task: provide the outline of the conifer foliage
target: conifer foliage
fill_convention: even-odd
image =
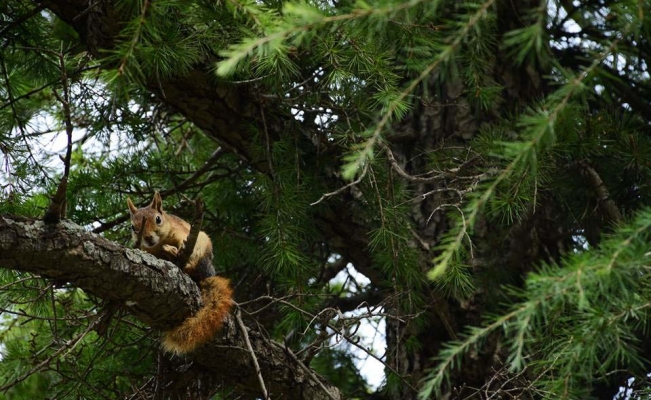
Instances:
[[[226,329],[246,339],[245,352],[238,353],[223,342],[180,358],[159,351],[159,330],[128,307],[79,288],[90,278],[85,270],[65,281],[26,272],[0,255],[0,399],[67,398],[322,398],[427,399],[431,398],[610,399],[625,389],[630,397],[649,393],[651,296],[649,268],[651,217],[651,3],[639,0],[538,1],[356,0],[16,0],[0,3],[0,218],[8,222],[45,218],[44,243],[56,243],[58,220],[67,219],[122,246],[131,247],[126,197],[143,206],[157,189],[164,197],[166,210],[191,221],[196,197],[204,200],[203,228],[213,240],[215,269],[233,282],[237,304]],[[202,361],[243,355],[250,359],[251,386],[232,375],[217,375]],[[15,239],[0,232],[0,248]]]

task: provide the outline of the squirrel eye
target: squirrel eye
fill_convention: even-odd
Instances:
[[[135,225],[130,226],[132,227],[132,231],[135,232],[137,232],[137,229]]]
[[[157,215],[155,220],[157,225],[161,225],[162,223],[162,219],[160,215]]]

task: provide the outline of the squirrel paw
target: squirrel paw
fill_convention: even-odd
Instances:
[[[173,258],[176,258],[178,254],[179,250],[177,247],[169,245],[163,245],[162,248],[163,251],[169,256]]]

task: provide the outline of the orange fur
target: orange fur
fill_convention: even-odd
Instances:
[[[166,351],[178,354],[184,354],[192,351],[198,346],[210,340],[214,335],[223,325],[225,318],[228,314],[233,303],[232,298],[232,291],[229,280],[225,278],[215,276],[207,278],[200,283],[201,290],[204,303],[203,307],[194,315],[185,320],[181,325],[163,334],[162,345]]]
[[[189,260],[183,268],[184,272],[189,274],[193,280],[199,281],[204,305],[195,315],[185,320],[181,325],[169,331],[163,333],[162,345],[165,350],[178,354],[191,352],[200,345],[210,340],[221,327],[232,306],[232,290],[228,279],[214,276],[214,270],[212,266],[212,242],[205,232],[201,231],[198,236],[197,241]],[[140,248],[159,258],[174,261],[188,236],[190,231],[190,225],[182,219],[170,214],[165,213],[162,208],[162,198],[157,191],[148,207],[136,208],[129,198],[127,200],[133,228],[132,237],[136,241],[142,229],[142,240]]]

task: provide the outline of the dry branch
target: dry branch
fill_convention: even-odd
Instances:
[[[194,250],[203,222],[204,204],[202,199],[200,198],[194,201],[195,207],[195,213],[191,224],[191,228],[189,234],[184,243],[183,250],[182,248],[176,262],[176,265],[182,268],[187,264]]]

